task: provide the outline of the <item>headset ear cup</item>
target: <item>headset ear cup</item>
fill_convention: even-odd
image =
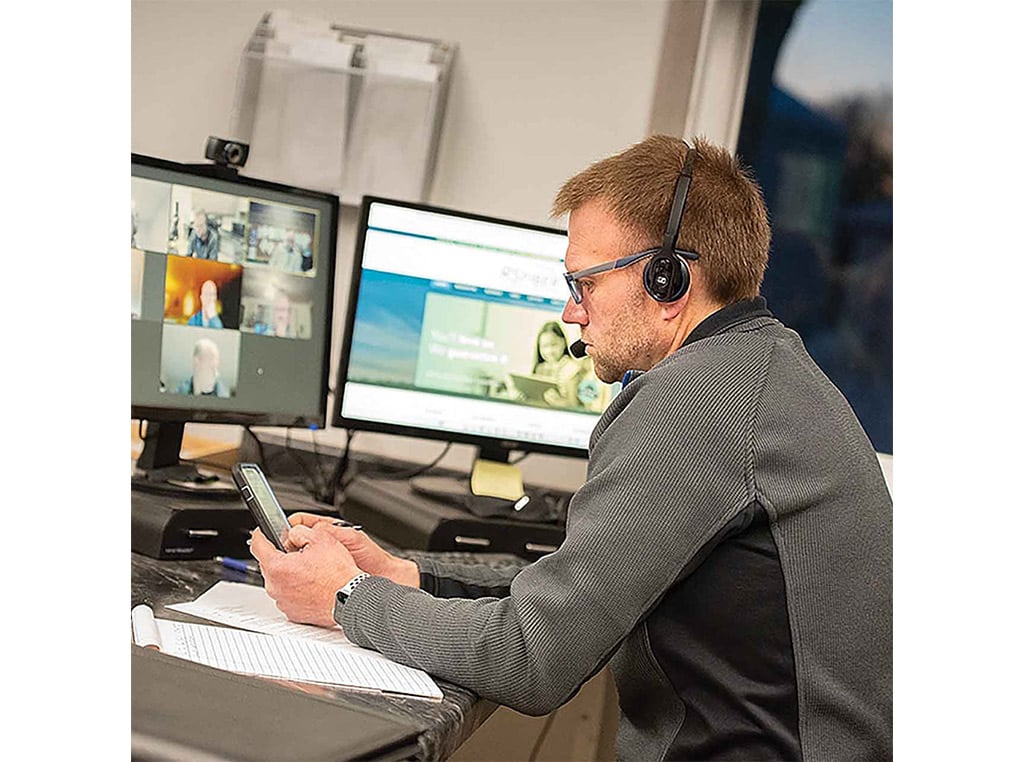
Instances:
[[[684,259],[675,254],[668,256],[660,254],[653,257],[644,268],[643,278],[645,290],[652,299],[659,302],[670,302],[678,300],[687,292],[690,282],[690,275],[688,266]]]
[[[672,297],[669,301],[674,301],[683,297],[688,291],[691,279],[688,264],[682,257],[675,257],[680,264],[680,282],[678,288],[677,294]]]

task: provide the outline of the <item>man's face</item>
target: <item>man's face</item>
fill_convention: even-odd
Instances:
[[[655,340],[659,306],[644,293],[641,276],[646,259],[619,270],[603,272],[579,281],[583,295],[581,304],[576,304],[570,297],[562,314],[563,322],[581,325],[581,338],[587,345],[587,355],[592,358],[595,373],[600,380],[610,383],[621,380],[625,372],[630,369],[647,370],[660,360]],[[570,214],[568,229],[569,240],[565,261],[566,271],[574,272],[633,253],[636,249],[635,242],[597,199],[585,204]]]
[[[195,222],[195,230],[196,234],[201,240],[205,241],[208,235],[207,220],[204,214],[197,214]]]
[[[278,297],[273,304],[273,316],[274,334],[277,336],[287,336],[290,319],[290,301],[285,297]]]
[[[214,315],[217,311],[217,300],[218,294],[216,284],[211,281],[205,281],[201,287],[200,298],[203,312],[208,315]]]
[[[219,352],[214,344],[201,346],[193,355],[193,389],[195,394],[208,394],[213,391],[219,371]]]

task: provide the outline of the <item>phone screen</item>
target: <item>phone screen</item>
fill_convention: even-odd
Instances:
[[[262,509],[263,514],[270,527],[279,541],[279,547],[283,547],[290,525],[284,512],[260,469],[250,466],[242,466],[241,470],[248,486],[252,491]]]

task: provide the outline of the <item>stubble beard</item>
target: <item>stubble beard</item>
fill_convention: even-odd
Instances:
[[[651,366],[653,330],[648,323],[648,299],[645,293],[638,289],[633,295],[625,309],[623,317],[615,323],[615,331],[602,338],[596,352],[592,357],[595,375],[606,384],[621,381],[627,370],[648,370]]]

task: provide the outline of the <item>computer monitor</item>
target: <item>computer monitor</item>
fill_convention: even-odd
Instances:
[[[565,231],[402,201],[365,196],[361,209],[348,314],[341,351],[332,426],[465,443],[478,446],[480,460],[507,462],[511,450],[586,457],[591,431],[617,389],[596,379],[590,358],[575,359],[567,350],[579,334],[575,326],[567,326],[559,320],[568,295],[563,275],[567,236]]]
[[[131,174],[132,231],[131,418],[147,421],[144,443],[133,477],[133,487],[210,492],[208,480],[179,459],[185,422],[315,427],[326,426],[335,258],[339,205],[337,196],[244,177],[226,166],[183,164],[132,153]],[[236,494],[228,478],[218,485],[224,493]]]

